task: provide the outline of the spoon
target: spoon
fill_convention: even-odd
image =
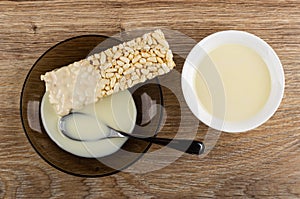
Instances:
[[[139,137],[135,135],[129,134],[112,128],[112,127],[105,125],[107,126],[104,127],[109,129],[109,134],[104,137],[99,138],[95,139],[98,140],[112,138],[117,138],[126,137],[138,140],[142,140],[147,142],[154,143],[160,145],[169,147],[186,153],[193,154],[202,154],[204,151],[204,144],[200,141],[191,140],[183,139],[176,139],[162,138],[152,137],[154,136],[148,137]],[[72,134],[71,132],[67,130],[67,122],[70,117],[78,116],[81,117],[85,117],[85,119],[94,119],[83,113],[75,112],[73,112],[60,118],[59,124],[59,128],[64,135],[69,138],[73,140],[80,141],[95,141],[92,139],[83,139],[77,135]],[[94,124],[97,125],[97,123]]]

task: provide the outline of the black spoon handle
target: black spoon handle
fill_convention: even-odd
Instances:
[[[125,132],[120,132],[122,135],[135,139],[147,141],[153,143],[160,145],[165,146],[181,151],[191,154],[196,154],[198,155],[203,153],[205,148],[204,144],[200,141],[191,140],[179,139],[158,138],[154,137],[149,137],[145,138],[137,137],[129,134],[123,133]]]

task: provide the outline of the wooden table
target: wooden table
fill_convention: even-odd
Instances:
[[[0,144],[0,198],[84,198],[181,198],[185,197],[198,198],[222,198],[226,197],[245,198],[300,198],[300,69],[300,4],[299,0],[231,1],[203,1],[183,0],[165,1],[92,1],[78,0],[68,1],[56,0],[54,1],[13,0],[9,1],[0,1],[0,76],[1,114],[0,125],[1,129]],[[198,41],[210,34],[221,30],[234,29],[248,31],[257,35],[269,43],[277,53],[281,60],[285,71],[286,84],[284,98],[276,114],[263,125],[256,129],[245,133],[237,134],[222,133],[212,151],[205,158],[189,155],[183,155],[173,163],[161,169],[146,173],[120,172],[114,175],[98,178],[85,178],[72,176],[57,170],[46,163],[33,149],[26,137],[21,124],[19,107],[21,89],[27,73],[38,57],[54,44],[71,37],[86,34],[112,35],[121,31],[154,26],[177,30]],[[160,134],[166,137],[174,137],[174,130],[178,117],[175,102],[168,91],[164,89],[166,109],[169,110],[167,123]],[[197,139],[204,139],[206,126],[201,123],[198,128]],[[158,147],[153,145],[150,151],[155,151]],[[189,112],[188,108],[183,110]]]

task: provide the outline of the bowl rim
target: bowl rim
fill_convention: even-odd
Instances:
[[[204,38],[194,46],[188,55],[183,67],[182,74],[182,81],[181,81],[184,98],[193,114],[202,122],[208,126],[217,130],[229,133],[234,133],[245,132],[256,128],[264,123],[271,118],[279,107],[284,95],[285,80],[283,66],[278,56],[274,50],[269,44],[259,37],[249,32],[237,30],[225,30],[211,34]],[[200,101],[196,99],[192,99],[191,95],[197,98],[196,92],[193,83],[193,78],[190,77],[195,74],[196,71],[189,62],[195,57],[195,52],[199,52],[199,51],[205,55],[207,48],[213,49],[224,44],[234,43],[232,42],[227,42],[233,40],[238,44],[243,44],[257,52],[264,60],[267,59],[276,67],[271,68],[270,63],[265,65],[267,65],[271,80],[271,85],[270,94],[265,105],[264,106],[261,111],[252,117],[243,121],[233,122],[229,122],[218,118],[207,112],[203,107]],[[265,49],[269,53],[267,58],[263,56],[261,52],[259,52],[250,45],[246,44],[248,41],[241,43],[242,39],[254,41]],[[278,85],[274,85],[274,81],[278,81]],[[272,98],[275,94],[277,98]],[[275,76],[279,79],[274,80]]]
[[[99,34],[84,34],[82,35],[74,36],[63,40],[58,42],[49,48],[41,55],[39,57],[34,63],[29,70],[23,82],[22,89],[20,95],[20,118],[22,125],[23,130],[30,144],[35,151],[43,160],[56,169],[64,173],[75,176],[79,177],[90,178],[94,178],[108,176],[118,173],[129,167],[137,161],[143,156],[143,154],[147,152],[152,145],[152,144],[153,143],[149,142],[146,148],[136,157],[134,161],[131,162],[123,167],[119,169],[116,169],[112,168],[114,171],[102,174],[88,175],[84,174],[74,173],[70,171],[65,170],[58,166],[53,163],[45,157],[42,154],[35,146],[29,136],[25,127],[25,120],[23,117],[23,111],[22,107],[23,103],[23,96],[25,91],[25,87],[29,77],[37,63],[49,52],[58,46],[66,42],[76,39],[86,37],[99,37],[116,39],[117,41],[117,38],[113,37],[111,37]],[[164,102],[162,88],[160,84],[159,77],[158,79],[157,77],[153,79],[155,80],[157,84],[159,89],[160,103],[163,107],[164,106]],[[161,124],[163,116],[163,111],[162,109],[160,110],[159,123],[160,124]],[[159,124],[158,126],[155,131],[154,138],[157,134],[159,129],[160,129]],[[39,117],[41,113],[40,114],[41,102],[39,105]],[[83,157],[79,157],[84,159],[86,159]],[[128,142],[128,140],[124,143]]]

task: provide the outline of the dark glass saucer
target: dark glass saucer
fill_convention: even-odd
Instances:
[[[48,50],[40,57],[32,67],[29,72],[24,83],[21,96],[20,111],[23,127],[27,137],[33,147],[40,156],[47,162],[54,167],[69,174],[86,177],[96,177],[110,175],[122,170],[128,167],[140,158],[149,148],[151,144],[143,141],[128,139],[119,151],[108,156],[100,158],[85,158],[74,155],[63,150],[52,141],[43,127],[40,115],[40,103],[45,92],[45,87],[44,82],[40,80],[40,76],[46,72],[69,64],[85,58],[92,52],[104,50],[120,43],[118,40],[99,35],[85,35],[68,39],[59,43]],[[161,88],[157,79],[153,79],[130,89],[134,99],[137,109],[136,129],[142,130],[142,132],[147,132],[148,136],[156,134],[159,128],[161,122],[162,114],[163,101]],[[156,114],[148,118],[149,111]],[[143,97],[146,93],[147,98]],[[153,102],[157,104],[154,107]]]

